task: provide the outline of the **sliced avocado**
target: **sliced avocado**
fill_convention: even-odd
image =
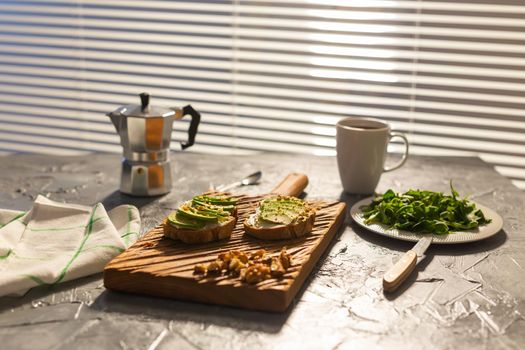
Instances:
[[[307,210],[305,201],[292,197],[271,197],[262,201],[259,210],[259,218],[265,221],[274,223],[287,225],[291,223],[295,220]]]
[[[190,201],[184,203],[174,212],[169,215],[168,218],[169,223],[181,228],[199,229],[205,226],[207,222],[214,223],[226,220],[231,217],[231,213],[235,208],[234,204],[238,201],[237,200],[224,196],[196,196]]]
[[[192,203],[191,208],[192,211],[197,213],[201,215],[211,216],[222,217],[226,217],[230,216],[230,212],[224,210],[219,206],[207,205],[203,205]]]
[[[194,198],[192,201],[192,207],[197,208],[199,208],[199,206],[204,207],[208,210],[219,211],[227,211],[228,213],[234,210],[235,207],[232,205],[214,205]]]
[[[201,221],[193,220],[186,217],[180,215],[176,212],[172,212],[168,217],[168,222],[173,225],[174,225],[179,228],[195,229],[196,230],[202,229],[205,225],[205,222]]]
[[[230,216],[230,213],[223,211],[217,211],[209,209],[206,209],[202,207],[201,207],[198,209],[198,213],[202,213],[202,215],[205,215],[219,217],[226,217]]]
[[[210,215],[196,210],[195,209],[188,206],[181,206],[178,210],[177,208],[177,213],[184,217],[191,219],[196,220],[207,222],[216,222],[218,221],[218,217],[214,215]]]
[[[202,202],[209,203],[215,205],[227,206],[234,205],[236,204],[238,200],[237,199],[225,196],[209,196],[204,195],[200,196],[197,196],[192,199]]]
[[[294,218],[284,214],[276,212],[263,212],[260,217],[262,220],[274,223],[287,225],[291,223],[292,222]]]

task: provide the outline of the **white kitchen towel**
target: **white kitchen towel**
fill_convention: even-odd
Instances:
[[[0,296],[11,294],[21,294],[37,285],[51,285],[100,272],[111,259],[130,245],[138,238],[140,230],[140,216],[137,208],[130,205],[121,205],[107,212],[101,202],[92,207],[55,202],[38,195],[31,210],[27,212],[0,209]]]

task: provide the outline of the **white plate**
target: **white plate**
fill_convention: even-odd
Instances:
[[[361,207],[369,205],[372,201],[374,197],[370,197],[362,200],[353,205],[350,212],[352,217],[356,223],[365,228],[381,235],[401,240],[418,242],[420,238],[427,236],[433,236],[432,244],[453,244],[477,241],[493,236],[501,230],[503,226],[503,220],[500,215],[491,209],[474,202],[477,208],[481,209],[485,217],[492,220],[491,223],[484,225],[472,230],[455,232],[443,235],[431,234],[418,234],[403,230],[391,229],[386,225],[374,223],[375,224],[365,224],[363,214]]]

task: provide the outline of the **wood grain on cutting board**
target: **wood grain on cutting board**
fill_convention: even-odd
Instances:
[[[275,241],[267,241],[256,239],[244,233],[243,224],[244,219],[253,212],[258,202],[266,196],[234,196],[239,199],[238,210],[239,219],[230,239],[198,245],[190,245],[164,237],[162,224],[147,233],[128,249],[110,262],[104,270],[104,283],[106,288],[118,291],[230,306],[268,311],[282,311],[286,310],[336,233],[344,222],[346,205],[340,202],[313,201],[317,211],[313,230],[310,234],[296,239]],[[292,265],[282,278],[272,278],[253,285],[242,282],[239,277],[227,276],[205,277],[193,273],[195,264],[213,262],[220,253],[235,250],[253,252],[262,248],[273,254],[277,254],[284,246],[292,257]]]

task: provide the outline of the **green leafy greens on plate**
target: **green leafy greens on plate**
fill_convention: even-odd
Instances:
[[[364,224],[380,223],[387,225],[391,228],[421,233],[447,234],[451,232],[469,230],[491,222],[490,218],[486,219],[482,211],[466,198],[461,199],[450,182],[451,195],[446,195],[441,192],[410,190],[402,194],[396,194],[391,188],[382,195],[374,198],[371,204],[363,208]]]

